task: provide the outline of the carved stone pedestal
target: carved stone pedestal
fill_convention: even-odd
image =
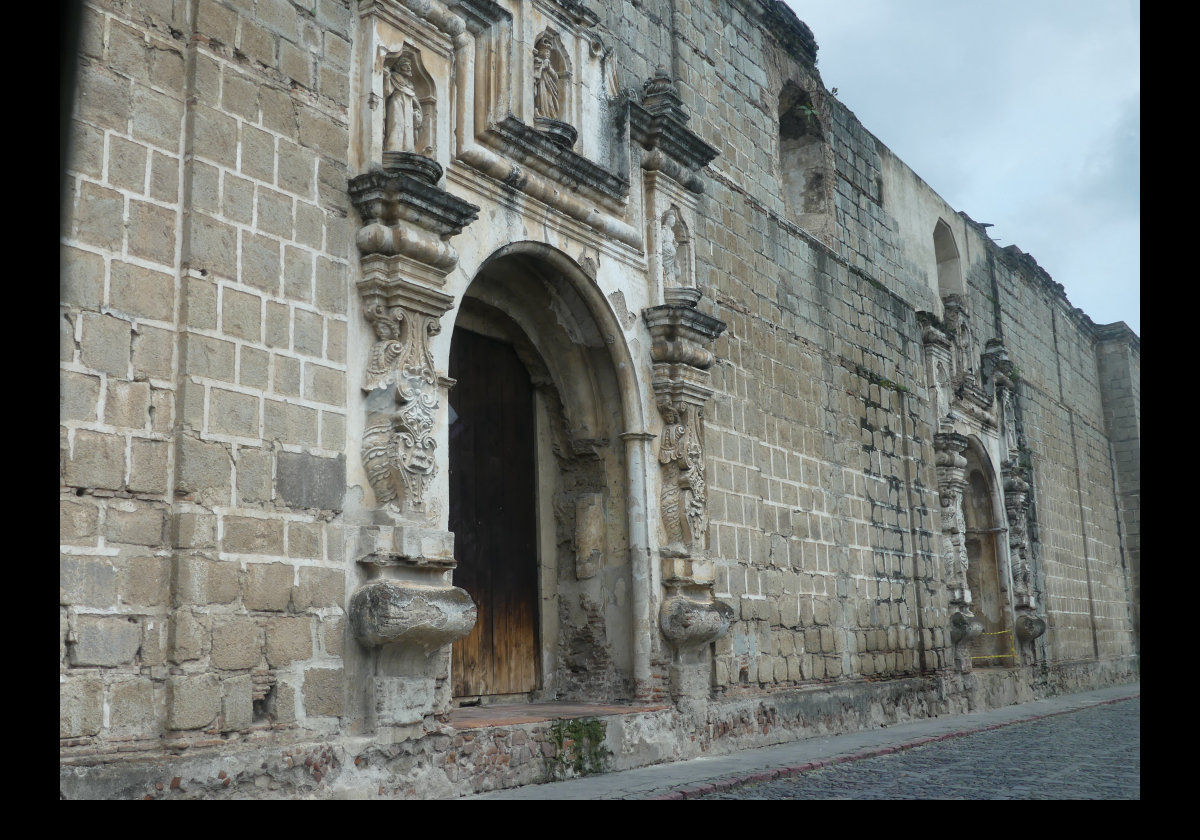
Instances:
[[[351,595],[348,618],[356,640],[372,651],[373,674],[368,691],[369,724],[377,731],[420,723],[426,715],[448,711],[451,700],[448,673],[449,645],[468,634],[476,622],[477,608],[466,591],[449,584],[454,565],[452,532],[402,525],[363,529],[358,561],[370,578]]]
[[[663,541],[659,554],[666,595],[658,616],[661,630],[675,652],[670,673],[672,698],[678,703],[691,705],[698,713],[708,697],[708,644],[728,632],[734,610],[713,598],[713,569],[705,548],[707,525],[707,487],[705,476],[703,437],[704,405],[712,395],[708,369],[715,359],[708,346],[725,329],[725,323],[694,308],[702,296],[697,289],[668,287],[663,295],[669,303],[647,309],[642,313],[652,336],[653,387],[664,424],[660,439],[658,459],[661,471],[659,507]]]
[[[441,331],[440,318],[453,304],[453,298],[439,289],[458,257],[447,241],[475,218],[479,209],[436,187],[442,171],[438,163],[410,151],[384,151],[385,170],[377,167],[349,182],[350,197],[364,222],[357,235],[362,279],[357,283],[364,316],[376,335],[364,372],[365,419],[360,458],[375,499],[374,524],[362,527],[354,554],[366,579],[351,596],[348,613],[355,639],[370,651],[370,674],[367,693],[368,725],[381,737],[404,737],[405,728],[421,722],[428,715],[450,710],[449,645],[471,632],[478,610],[465,590],[452,586],[454,535],[444,529],[444,513],[427,501],[433,479],[440,473],[437,430],[444,393],[454,383],[436,372],[429,341]]]

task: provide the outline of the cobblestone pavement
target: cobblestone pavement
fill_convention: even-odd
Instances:
[[[695,797],[706,799],[1140,799],[1140,697],[952,739],[897,752]]]

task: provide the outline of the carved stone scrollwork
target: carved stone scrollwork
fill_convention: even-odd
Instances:
[[[966,459],[963,455],[967,445],[966,436],[951,432],[941,432],[934,436],[935,460],[942,519],[942,552],[946,564],[944,572],[950,593],[949,601],[952,611],[950,619],[950,636],[953,644],[964,644],[982,633],[982,625],[975,617],[971,609],[971,592],[967,581],[968,561],[965,538],[966,525],[963,510],[963,493],[966,486]]]
[[[1047,626],[1045,619],[1029,614],[1020,614],[1016,620],[1016,636],[1023,643],[1029,644],[1045,633]]]
[[[672,302],[645,310],[643,314],[652,336],[651,356],[654,369],[652,384],[664,423],[658,458],[663,474],[660,508],[666,539],[666,552],[675,556],[690,556],[693,552],[702,551],[707,524],[707,487],[704,472],[703,429],[704,405],[712,394],[707,371],[715,359],[706,346],[726,328],[722,322],[695,309],[700,296],[699,290],[672,288],[667,296]]]
[[[679,595],[665,599],[660,612],[660,625],[664,635],[677,648],[695,647],[716,640],[728,632],[734,613],[730,606],[720,601],[701,602]]]
[[[413,509],[422,510],[428,484],[437,471],[433,430],[438,401],[438,383],[428,339],[440,332],[439,316],[453,303],[451,297],[431,290],[394,288],[390,294],[372,286],[370,274],[360,284],[366,316],[376,333],[362,387],[367,394],[367,421],[363,437],[362,456],[369,480],[380,506],[409,504]]]

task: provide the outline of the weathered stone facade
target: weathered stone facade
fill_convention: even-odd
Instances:
[[[633,0],[590,7],[572,0],[91,0],[85,5],[62,217],[60,353],[60,784],[65,797],[442,796],[722,751],[1131,679],[1137,674],[1140,589],[1140,340],[1123,323],[1095,326],[1027,254],[992,243],[983,227],[949,207],[827,92],[815,68],[816,40],[783,4],[766,0]],[[506,347],[531,398],[471,409],[531,434],[462,438],[466,375],[484,389],[483,360],[452,361],[455,336],[470,333]],[[592,716],[463,726],[455,707],[498,700],[596,705]],[[517,553],[531,583],[520,608],[465,575],[467,559]],[[507,481],[502,531],[528,529],[522,544],[463,518],[465,500]]]

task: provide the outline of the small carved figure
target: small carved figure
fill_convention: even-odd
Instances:
[[[559,78],[551,63],[552,42],[548,37],[542,37],[535,46],[533,71],[534,75],[534,102],[535,116],[552,119],[560,119],[560,101]]]
[[[670,208],[664,216],[662,226],[662,247],[663,279],[665,285],[672,285],[679,271],[677,264],[677,254],[678,250],[675,233],[676,217],[674,208]]]
[[[417,135],[423,124],[424,116],[416,91],[414,73],[410,57],[403,53],[390,68],[385,67],[384,80],[384,94],[386,102],[386,128],[384,146],[384,151],[416,151]]]

